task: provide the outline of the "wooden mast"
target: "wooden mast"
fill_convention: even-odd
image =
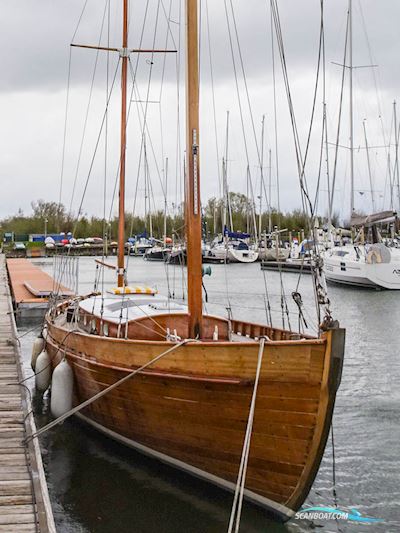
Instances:
[[[129,52],[127,47],[128,43],[128,0],[123,0],[123,39],[122,48],[120,51],[120,56],[122,60],[121,91],[121,134],[120,157],[119,201],[118,243],[118,287],[124,286],[125,270],[125,263],[124,259],[125,251],[125,173],[126,151],[126,111],[127,89],[127,67]]]
[[[187,133],[186,152],[187,167],[185,175],[185,218],[187,246],[189,328],[189,334],[190,338],[202,337],[202,266],[201,243],[201,214],[200,191],[199,152],[199,94],[198,51],[198,23],[197,0],[186,0],[186,95]]]

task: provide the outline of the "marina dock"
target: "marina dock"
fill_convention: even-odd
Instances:
[[[14,308],[17,318],[25,319],[34,318],[42,318],[47,308],[49,296],[54,292],[56,287],[59,295],[69,296],[73,294],[70,290],[63,286],[58,286],[53,278],[30,261],[24,258],[19,258],[15,259],[7,259],[7,268],[9,277]]]
[[[56,531],[38,442],[36,438],[25,444],[25,439],[36,431],[29,392],[18,383],[23,379],[22,363],[8,282],[4,255],[0,255],[0,533],[52,533]]]

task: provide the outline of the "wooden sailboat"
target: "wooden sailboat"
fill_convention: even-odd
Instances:
[[[235,490],[254,391],[257,392],[246,473],[244,498],[274,513],[280,520],[288,520],[303,503],[316,476],[329,432],[336,392],[340,381],[344,347],[344,330],[328,319],[316,338],[249,322],[232,320],[203,314],[202,291],[198,81],[198,37],[197,0],[186,0],[187,54],[187,167],[185,189],[188,283],[188,307],[169,301],[149,289],[127,286],[124,262],[124,183],[125,175],[128,0],[124,0],[124,13],[122,60],[122,103],[119,222],[118,287],[108,294],[87,296],[60,304],[46,314],[46,347],[55,368],[63,358],[69,363],[74,375],[74,402],[79,404],[125,377],[124,382],[83,409],[80,414],[84,420],[105,434],[154,458],[231,491]],[[126,377],[145,365],[149,365],[131,378]]]

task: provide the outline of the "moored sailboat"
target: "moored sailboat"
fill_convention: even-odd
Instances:
[[[346,285],[377,289],[395,289],[400,290],[400,249],[393,247],[389,247],[384,243],[379,231],[379,225],[383,224],[396,223],[396,213],[388,211],[364,217],[353,217],[352,224],[357,230],[358,237],[350,244],[334,247],[327,250],[324,255],[324,266],[326,279],[331,282]],[[370,240],[366,241],[365,234],[371,234]]]
[[[128,50],[128,0],[124,0],[123,44],[120,52],[122,67],[122,106],[117,287],[102,295],[95,294],[70,300],[51,309],[46,317],[46,347],[55,368],[64,358],[71,367],[74,378],[74,397],[77,404],[96,398],[85,406],[79,416],[101,432],[148,455],[228,490],[235,491],[242,460],[246,462],[244,496],[247,500],[265,508],[282,520],[288,520],[305,500],[318,470],[328,436],[336,394],[340,379],[344,347],[344,333],[327,313],[317,338],[255,323],[212,316],[203,312],[202,291],[200,181],[200,164],[197,0],[186,0],[187,114],[187,166],[185,180],[185,202],[188,306],[169,301],[150,287],[130,287],[127,282],[124,255],[124,200],[126,133],[126,83]],[[101,395],[112,384],[114,389]]]
[[[385,224],[395,225],[397,220],[397,214],[392,210],[373,213],[368,216],[356,216],[354,205],[354,151],[353,76],[353,40],[352,21],[353,17],[352,0],[348,2],[348,24],[349,30],[346,36],[346,49],[348,39],[348,64],[343,67],[349,70],[349,96],[350,118],[349,145],[350,157],[350,224],[356,234],[356,238],[347,244],[330,248],[324,253],[324,269],[326,279],[331,282],[349,286],[379,289],[387,289],[400,290],[400,249],[386,245],[380,234],[379,227]],[[370,173],[372,207],[375,211],[374,192],[372,186],[372,178]],[[367,158],[369,166],[368,146],[364,122],[364,128]]]
[[[231,232],[225,229],[225,234],[222,240],[215,239],[207,253],[208,256],[224,262],[241,263],[252,263],[257,261],[259,254],[258,250],[255,249],[246,242],[251,235],[235,232]]]
[[[143,255],[143,259],[150,261],[164,261],[164,262],[168,261],[169,257],[171,253],[171,247],[167,247],[158,245],[159,246],[154,246],[151,248],[145,251]]]

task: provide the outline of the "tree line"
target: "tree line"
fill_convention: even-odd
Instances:
[[[48,202],[41,200],[31,203],[32,210],[31,214],[24,214],[21,209],[14,215],[0,221],[0,233],[13,232],[17,235],[64,233],[72,232],[75,238],[103,237],[105,232],[110,240],[117,239],[118,223],[117,215],[109,222],[100,217],[84,215],[78,218],[66,210],[65,206],[56,202]],[[210,238],[217,234],[221,234],[223,230],[223,221],[226,217],[227,225],[231,231],[248,232],[254,236],[254,224],[258,225],[259,214],[255,212],[254,206],[246,196],[240,193],[229,192],[229,201],[225,202],[221,199],[211,198],[203,208],[203,230],[206,236]],[[269,226],[294,232],[305,230],[309,227],[309,218],[302,210],[296,209],[289,213],[279,212],[275,208],[270,212],[264,209],[261,218],[261,224],[262,232],[268,232]],[[133,216],[127,212],[125,225],[127,237],[144,233],[157,239],[162,239],[164,231],[164,213],[161,209],[148,216]],[[184,226],[183,211],[182,207],[176,212],[167,214],[166,221],[167,235],[181,240],[184,235]]]

